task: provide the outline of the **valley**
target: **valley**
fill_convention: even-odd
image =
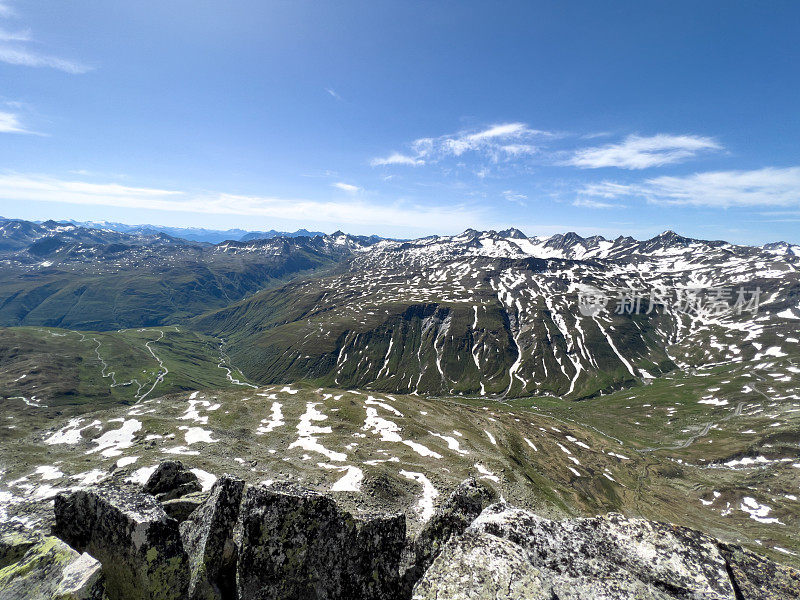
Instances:
[[[293,482],[333,496],[353,514],[392,510],[406,514],[413,532],[423,526],[449,491],[470,475],[494,489],[505,501],[553,519],[617,512],[691,527],[800,567],[800,278],[795,254],[684,238],[670,233],[643,242],[565,236],[531,240],[512,230],[401,242],[384,239],[368,245],[352,237],[276,239],[198,247],[176,242],[132,245],[131,264],[97,258],[97,251],[59,251],[59,265],[35,266],[28,250],[14,249],[8,261],[20,279],[4,278],[9,293],[0,313],[45,285],[50,294],[11,326],[1,329],[0,520],[46,529],[55,493],[102,482],[144,482],[160,461],[176,457],[194,471],[207,490],[221,473],[232,473],[251,483]],[[148,327],[118,327],[127,318],[102,316],[85,297],[132,278],[146,262],[190,260],[200,269],[229,269],[232,260],[247,270],[268,261],[284,265],[284,278],[254,280],[226,299],[218,287],[190,285],[194,300],[178,313],[140,287],[129,302],[147,302],[154,314]],[[667,302],[639,312],[617,311],[619,290],[759,287],[758,311],[685,311]],[[579,298],[588,288],[606,291],[604,311],[583,314]],[[315,247],[311,269],[289,267],[300,253],[307,258]],[[173,290],[183,284],[153,270],[153,277]]]

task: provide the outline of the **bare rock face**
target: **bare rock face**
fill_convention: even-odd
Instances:
[[[728,565],[728,569],[735,589],[741,598],[749,600],[781,600],[789,598],[800,598],[800,572],[773,562],[736,545],[720,544],[720,549]]]
[[[748,599],[765,600],[800,597],[800,574],[736,547],[727,546],[710,537],[691,529],[613,514],[602,517],[556,521],[547,520],[527,511],[496,504],[486,509],[460,537],[452,537],[425,575],[414,588],[414,600],[429,600],[446,597],[451,600],[491,597],[499,600],[516,598],[574,600],[734,600]]]
[[[37,534],[19,529],[7,524],[0,524],[0,600],[23,599],[100,600],[104,597],[104,581],[100,563],[87,553],[79,553],[58,538]]]
[[[202,487],[196,475],[185,467],[179,460],[162,461],[148,479],[143,488],[145,492],[155,496],[158,500],[163,501],[174,499],[195,492],[201,491]]]
[[[87,551],[102,563],[108,596],[116,600],[181,600],[186,597],[189,577],[187,558],[180,538],[177,521],[168,517],[157,501],[150,495],[138,493],[126,488],[90,488],[56,496],[54,534],[79,551]]]
[[[41,541],[42,535],[24,527],[20,524],[4,523],[0,523],[0,570],[19,561],[29,549]]]
[[[600,597],[597,592],[612,583],[622,585],[622,591],[629,587],[626,581],[615,581],[618,576],[642,582],[652,598],[734,598],[734,591],[726,569],[726,564],[713,538],[690,529],[639,519],[629,519],[617,514],[594,518],[550,521],[523,510],[496,505],[484,512],[472,525],[474,531],[502,537],[519,545],[526,550],[533,565],[553,574],[553,587],[559,597],[578,598],[575,594],[564,596],[566,590],[584,587],[584,594],[591,592]],[[614,596],[608,591],[608,598],[627,596]]]
[[[253,486],[246,490],[241,510],[241,536],[238,560],[237,586],[240,599],[275,600],[306,598],[318,600],[394,599],[398,586],[398,567],[405,536],[405,520],[402,515],[356,518],[338,508],[333,499],[286,484],[271,487]]]
[[[401,565],[401,598],[410,598],[413,586],[423,575],[451,537],[462,534],[490,503],[494,498],[493,492],[478,483],[473,477],[466,480],[456,487],[445,502],[439,507],[417,536],[404,550]]]
[[[513,542],[494,536],[468,532],[461,536],[452,538],[444,547],[443,553],[436,559],[414,589],[414,600],[472,600],[499,599],[553,600],[552,586],[543,580],[541,572],[531,564],[525,551]]]
[[[236,577],[238,553],[234,538],[244,486],[244,481],[229,475],[223,475],[214,485],[208,498],[180,527],[184,547],[189,555],[190,577],[188,598],[198,600],[236,598]]]

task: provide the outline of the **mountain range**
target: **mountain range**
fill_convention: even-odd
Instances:
[[[0,518],[46,529],[54,494],[109,479],[143,481],[163,458],[177,457],[210,482],[212,473],[233,473],[255,485],[285,480],[337,496],[353,514],[376,510],[406,513],[412,532],[429,520],[438,502],[467,477],[475,477],[515,504],[548,518],[590,516],[611,511],[688,526],[800,566],[800,334],[800,259],[797,246],[783,243],[758,247],[689,238],[668,231],[647,240],[566,234],[530,238],[515,228],[400,241],[342,234],[198,242],[160,232],[129,233],[70,224],[0,221],[0,448]]]

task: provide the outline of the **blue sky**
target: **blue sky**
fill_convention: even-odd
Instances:
[[[670,228],[691,236],[748,243],[800,238],[800,3],[788,1],[618,2],[285,2],[115,1],[31,2],[0,0],[0,214],[9,218],[102,220],[216,228],[340,230],[405,237],[514,226],[531,235],[561,232],[646,237]]]

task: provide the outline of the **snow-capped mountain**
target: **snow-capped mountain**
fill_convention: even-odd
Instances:
[[[778,242],[766,244],[761,248],[769,252],[780,255],[787,255],[800,256],[800,245],[792,244],[782,241]]]
[[[313,377],[331,385],[365,387],[394,392],[586,396],[633,382],[647,381],[675,368],[783,354],[785,343],[793,347],[799,342],[789,334],[800,320],[798,258],[757,248],[686,238],[669,231],[648,240],[583,238],[573,233],[545,238],[528,238],[516,230],[479,232],[470,229],[459,235],[406,241],[382,241],[352,255],[335,275],[292,284],[257,296],[200,322],[211,332],[241,340],[238,363],[250,367],[249,375],[265,381]],[[582,310],[581,297],[601,292],[605,299],[595,312]]]

